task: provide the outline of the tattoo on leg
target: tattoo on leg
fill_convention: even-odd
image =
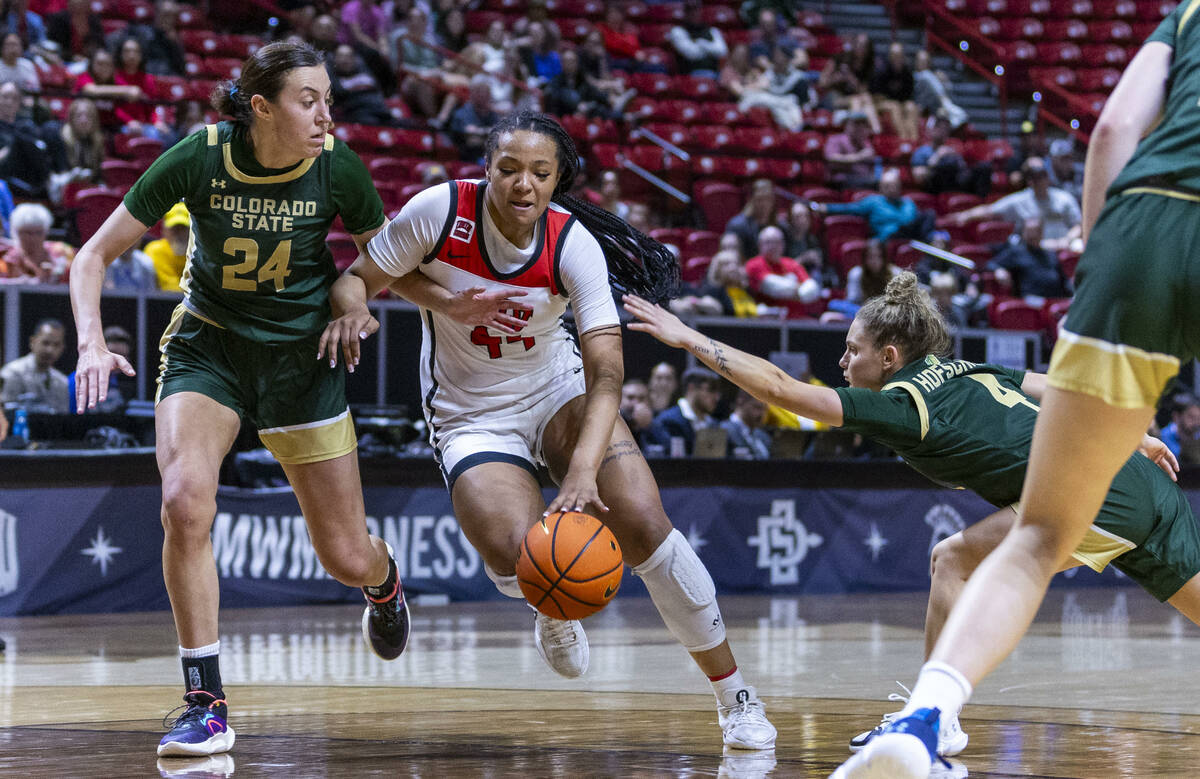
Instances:
[[[709,344],[712,350],[714,360],[718,371],[727,375],[731,375],[727,359],[719,343],[709,337]]]
[[[630,441],[621,441],[609,446],[605,456],[601,463],[600,468],[604,468],[609,462],[618,459],[632,456],[641,457],[642,453],[636,442]]]

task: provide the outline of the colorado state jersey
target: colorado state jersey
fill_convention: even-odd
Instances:
[[[1111,195],[1139,184],[1156,184],[1200,191],[1200,157],[1195,153],[1200,141],[1200,105],[1200,0],[1183,0],[1146,41],[1165,43],[1173,48],[1161,121],[1139,143],[1131,159],[1117,177],[1109,191]]]
[[[188,258],[181,284],[187,308],[201,319],[245,337],[266,343],[290,341],[320,332],[329,320],[329,288],[339,275],[325,241],[332,221],[340,213],[348,232],[358,234],[377,227],[384,221],[381,201],[361,160],[341,141],[327,134],[323,153],[283,170],[264,169],[256,163],[240,128],[226,121],[199,131],[165,152],[135,184],[123,201],[132,216],[151,226],[181,198],[192,216]]]

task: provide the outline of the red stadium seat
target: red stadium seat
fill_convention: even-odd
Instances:
[[[101,162],[101,177],[106,187],[122,190],[128,190],[137,180],[146,169],[146,166],[136,161],[117,159],[108,159]]]
[[[721,152],[726,150],[732,145],[734,136],[731,128],[720,126],[706,126],[695,126],[691,129],[692,143],[688,147],[711,152]]]
[[[680,124],[662,123],[652,123],[644,126],[645,128],[667,141],[677,146],[685,146],[690,142],[691,134],[686,126]]]
[[[1008,221],[995,220],[991,221],[982,221],[975,224],[973,228],[974,243],[987,245],[1005,242],[1014,233],[1014,226]]]
[[[956,244],[951,247],[952,252],[975,262],[977,268],[983,268],[993,257],[993,253],[990,246],[978,244]]]
[[[383,157],[370,160],[366,165],[373,180],[394,183],[404,183],[411,182],[414,174],[411,165],[401,158],[387,157]]]
[[[1083,55],[1080,47],[1074,43],[1068,42],[1046,42],[1036,46],[1038,60],[1049,65],[1060,64],[1073,64],[1083,61]]]
[[[1079,92],[1111,92],[1115,87],[1121,76],[1121,71],[1113,68],[1089,68],[1077,70],[1077,84]]]
[[[696,197],[699,207],[705,218],[705,222],[709,229],[715,231],[723,231],[729,220],[743,208],[743,194],[739,188],[725,182],[706,182],[696,185]]]
[[[742,24],[737,12],[727,5],[705,5],[701,12],[701,22],[719,28],[737,28]]]
[[[123,191],[102,187],[94,187],[78,191],[73,200],[77,210],[75,216],[76,229],[81,243],[87,241],[122,202]]]
[[[828,250],[833,254],[844,242],[852,240],[865,240],[868,236],[868,228],[866,220],[856,215],[826,215],[821,222],[821,234]]]
[[[921,258],[922,254],[919,250],[913,247],[908,242],[901,242],[896,247],[891,262],[898,267],[905,269],[911,268]]]
[[[1044,25],[1044,38],[1048,41],[1086,41],[1096,39],[1095,33],[1089,33],[1089,24],[1077,19],[1049,21]]]
[[[807,200],[814,202],[822,203],[841,202],[842,198],[839,192],[825,187],[812,187],[804,189],[800,195]]]
[[[599,170],[615,169],[620,167],[621,148],[615,144],[593,144],[591,152],[595,168]]]
[[[1052,40],[1049,36],[1045,36],[1044,27],[1040,20],[1033,18],[1023,18],[1013,19],[1009,18],[998,20],[999,28],[995,37],[1004,40],[1015,40],[1038,41],[1046,37]]]
[[[1097,43],[1111,42],[1125,45],[1132,42],[1136,42],[1133,28],[1128,22],[1121,20],[1112,20],[1108,21],[1096,22],[1090,25],[1091,39]]]
[[[945,214],[953,213],[965,210],[980,204],[981,201],[979,197],[966,193],[960,193],[948,192],[939,195],[939,201],[938,214]]]
[[[692,283],[703,281],[711,263],[711,256],[695,256],[685,260],[681,269],[681,275],[682,281]]]
[[[674,245],[682,250],[684,246],[684,242],[691,231],[689,228],[658,228],[650,231],[648,236],[661,243]]]
[[[1023,300],[1016,299],[1002,301],[996,304],[990,319],[991,326],[997,329],[1010,330],[1041,330],[1046,325],[1041,308],[1027,303]]]
[[[1106,67],[1123,68],[1129,59],[1129,55],[1124,46],[1113,44],[1091,44],[1080,47],[1083,61],[1094,67]]]
[[[903,194],[912,200],[919,210],[927,210],[936,211],[937,198],[934,195],[920,191],[910,191]]]
[[[850,269],[862,263],[865,254],[867,243],[866,239],[853,239],[836,244],[829,244],[829,258],[837,268],[839,277],[843,279],[847,278]]]
[[[784,151],[781,147],[779,136],[776,132],[768,129],[748,127],[734,129],[733,138],[733,144],[735,148],[750,154],[772,154]]]
[[[683,257],[690,257],[704,255],[714,255],[719,251],[721,233],[711,230],[690,230],[681,245]]]
[[[218,35],[206,29],[187,29],[179,31],[179,39],[185,51],[204,56],[216,55],[218,47]]]
[[[673,81],[673,91],[688,100],[699,101],[717,100],[722,99],[726,94],[716,79],[686,75],[676,77]]]
[[[787,185],[794,181],[800,180],[803,176],[803,166],[800,161],[793,159],[782,159],[768,158],[762,160],[765,175],[771,179],[778,185]]]
[[[326,238],[326,242],[333,256],[334,262],[339,271],[345,270],[356,260],[359,254],[359,249],[353,238],[348,233],[330,232]]]

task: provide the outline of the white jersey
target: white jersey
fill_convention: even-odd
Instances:
[[[444,288],[455,292],[474,287],[526,292],[519,300],[533,310],[511,313],[528,321],[519,334],[510,335],[479,326],[470,328],[436,312],[422,309],[423,340],[420,370],[424,410],[434,436],[439,428],[516,415],[533,408],[565,382],[582,373],[582,361],[576,344],[561,320],[570,302],[579,332],[620,324],[603,254],[596,239],[565,210],[553,203],[539,221],[529,247],[518,247],[503,238],[484,206],[485,183],[478,181],[454,181],[419,192],[368,245],[367,254],[389,275],[402,276],[417,268]]]

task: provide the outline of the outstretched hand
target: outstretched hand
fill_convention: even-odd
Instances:
[[[572,511],[587,512],[589,506],[596,506],[600,512],[605,513],[610,511],[600,498],[595,474],[586,475],[568,472],[562,483],[558,494],[545,511],[544,516],[561,511]]]
[[[672,313],[635,295],[627,294],[622,297],[625,310],[642,321],[632,322],[627,326],[631,330],[645,332],[666,344],[677,348],[682,347],[695,331],[685,325]]]
[[[526,321],[514,316],[512,312],[519,311],[533,311],[530,306],[515,299],[527,295],[524,291],[508,289],[487,290],[483,287],[474,287],[455,293],[445,313],[456,321],[466,325],[477,326],[481,325],[508,334],[515,334],[525,327]]]
[[[1137,450],[1161,468],[1173,481],[1177,481],[1176,475],[1180,468],[1178,460],[1164,442],[1157,438],[1146,434]]]
[[[106,348],[97,345],[86,348],[80,353],[76,368],[76,405],[77,413],[83,413],[88,409],[94,409],[97,404],[106,401],[110,376],[113,370],[118,370],[130,377],[137,375],[134,369],[124,356],[113,353]]]

